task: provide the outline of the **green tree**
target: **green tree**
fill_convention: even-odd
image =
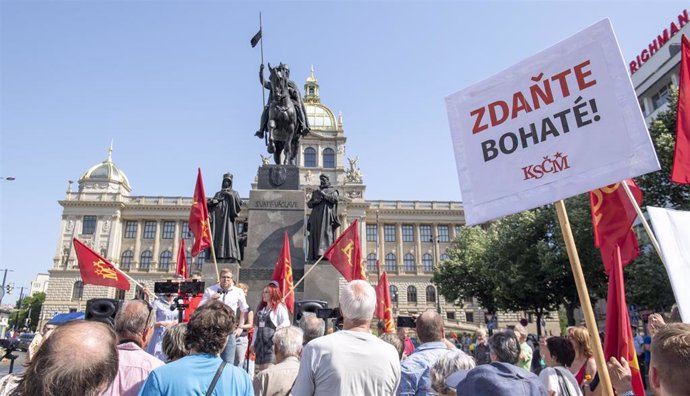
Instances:
[[[649,128],[650,135],[661,167],[659,171],[649,173],[636,178],[637,183],[644,193],[644,206],[650,206],[667,207],[682,210],[690,210],[690,186],[675,183],[670,180],[674,154],[675,144],[678,91],[673,90],[668,110],[658,114]]]
[[[42,306],[45,300],[45,293],[41,292],[35,294],[32,296],[25,297],[21,302],[17,302],[17,310],[11,314],[9,321],[9,326],[18,329],[28,327],[31,331],[35,331],[38,323]]]

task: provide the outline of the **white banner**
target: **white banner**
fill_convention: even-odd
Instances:
[[[666,268],[683,323],[690,323],[690,277],[690,212],[652,207],[647,206],[647,210],[663,255]]]
[[[605,19],[554,46],[543,51],[482,82],[448,96],[446,101],[467,225],[476,224],[550,203],[659,169],[659,165],[624,62],[609,20]]]

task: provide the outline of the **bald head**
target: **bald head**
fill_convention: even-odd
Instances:
[[[419,338],[422,343],[440,341],[444,338],[443,329],[443,321],[439,313],[433,310],[425,310],[416,320],[416,330]]]
[[[153,315],[150,315],[150,310],[146,302],[139,300],[128,300],[123,303],[115,318],[114,325],[115,332],[120,339],[133,339],[143,336],[145,330],[153,326]]]
[[[116,336],[112,329],[103,323],[92,321],[74,321],[60,326],[54,330],[51,336],[47,338],[30,363],[21,379],[18,388],[20,394],[38,394],[50,396],[64,394],[65,390],[69,389],[71,393],[89,396],[98,394],[111,384],[117,374],[118,366],[118,360]]]

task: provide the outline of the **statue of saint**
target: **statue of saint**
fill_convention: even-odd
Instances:
[[[213,198],[207,200],[207,204],[209,209],[209,215],[214,246],[217,259],[224,259],[232,262],[241,260],[237,228],[235,222],[235,220],[241,209],[241,200],[239,195],[236,191],[232,189],[233,175],[227,172],[223,177],[222,190],[216,193]]]
[[[310,133],[310,128],[308,120],[306,116],[306,111],[299,89],[294,81],[289,79],[290,70],[288,64],[281,64],[278,67],[285,76],[287,80],[287,87],[290,99],[294,104],[297,121],[296,132],[300,135],[305,136]],[[261,116],[260,127],[255,136],[263,139],[266,131],[268,131],[269,111],[270,105],[274,102],[272,85],[270,81],[265,81],[263,73],[264,69],[264,65],[260,64],[260,82],[263,88],[270,90],[268,101],[264,108]]]
[[[307,203],[307,206],[312,209],[307,225],[307,229],[309,232],[308,261],[318,260],[328,248],[335,240],[335,231],[341,225],[337,215],[339,192],[330,183],[328,176],[322,174],[320,177],[320,185],[318,190],[313,191],[310,199]]]

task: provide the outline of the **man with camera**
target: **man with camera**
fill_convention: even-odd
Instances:
[[[118,341],[118,353],[119,361],[117,374],[112,384],[101,396],[115,395],[132,396],[137,395],[141,387],[151,371],[163,365],[162,361],[143,350],[149,342],[153,333],[154,322],[151,308],[145,300],[128,300],[123,303],[114,320],[114,328]]]
[[[248,306],[244,292],[239,288],[233,285],[233,276],[230,268],[223,268],[220,272],[220,278],[219,283],[206,289],[199,305],[202,306],[208,301],[212,300],[219,301],[226,305],[234,313],[239,311],[237,328],[230,334],[225,348],[221,354],[221,358],[228,363],[233,364],[235,360],[236,339],[242,332],[242,327],[246,321],[246,317],[249,306]]]

